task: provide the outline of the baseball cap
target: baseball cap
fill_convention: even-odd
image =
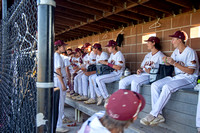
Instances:
[[[96,49],[99,48],[101,48],[101,44],[99,43],[95,43],[92,47]]]
[[[184,40],[185,40],[186,37],[185,36],[183,32],[179,30],[180,31],[176,31],[173,35],[169,35],[169,37],[173,37],[178,38]]]
[[[106,46],[104,47],[108,47],[117,46],[117,42],[113,40],[110,40]]]
[[[145,105],[145,101],[143,97],[143,96],[138,93],[128,90],[124,89],[120,89],[111,95],[108,101],[108,103],[106,107],[106,111],[108,115],[112,118],[117,120],[126,121],[131,119],[137,116],[140,111],[142,111]]]
[[[84,49],[92,45],[89,43],[85,43],[83,47]]]
[[[160,39],[157,37],[152,36],[151,38],[150,36],[148,40],[145,40],[145,42],[151,41],[150,42],[160,43]]]
[[[80,52],[81,52],[81,49],[80,48],[76,48],[75,51],[75,53]]]
[[[72,49],[70,48],[66,50],[72,51]]]
[[[63,40],[58,40],[54,42],[54,46],[58,46],[67,45],[69,44],[65,44]]]
[[[76,53],[73,51],[69,54],[72,55]]]
[[[85,49],[83,45],[81,48],[81,50]]]

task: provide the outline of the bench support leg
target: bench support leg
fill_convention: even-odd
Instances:
[[[78,122],[80,122],[80,118],[81,112],[78,110],[77,114],[78,112]]]
[[[79,110],[75,109],[75,120],[76,122],[78,117],[77,114],[78,116],[78,111]]]

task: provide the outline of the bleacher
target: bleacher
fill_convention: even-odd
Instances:
[[[145,126],[139,123],[140,118],[142,118],[146,116],[151,110],[151,98],[150,85],[143,85],[140,90],[140,92],[144,97],[146,101],[146,103],[145,107],[141,113],[140,111],[140,113],[137,120],[126,130],[125,129],[125,133],[178,133],[196,133],[196,126],[195,126],[197,103],[198,96],[198,92],[193,90],[194,89],[182,89],[178,91],[173,94],[172,95],[169,101],[163,110],[163,114],[166,119],[166,122],[155,127]],[[84,103],[79,101],[73,100],[70,98],[66,98],[65,103],[71,106],[76,109],[75,110],[77,115],[74,117],[78,120],[81,121],[81,114],[82,112],[90,116],[97,112],[101,110],[105,110],[103,106],[97,106],[96,104],[88,105],[84,104]],[[117,82],[110,83],[106,85],[109,93],[110,94],[118,90],[118,82],[119,84],[118,80]],[[130,90],[130,86],[126,88]]]

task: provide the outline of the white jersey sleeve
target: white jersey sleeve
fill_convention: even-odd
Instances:
[[[118,55],[118,57],[116,61],[116,64],[114,65],[125,66],[125,59],[122,53],[120,52]]]
[[[101,57],[100,55],[100,60],[108,60],[108,56],[109,57],[107,53],[106,52],[102,52]]]
[[[197,69],[197,65],[196,52],[193,50],[192,49],[190,53],[188,53],[187,63],[186,61],[186,66],[188,66],[188,68],[195,69]]]
[[[107,53],[106,52],[102,52],[100,56],[98,54],[96,57],[96,63],[97,65],[100,60],[104,60],[104,61],[108,60],[109,57]]]
[[[61,62],[62,59],[58,53],[54,53],[54,68],[57,69],[62,67],[62,60]]]

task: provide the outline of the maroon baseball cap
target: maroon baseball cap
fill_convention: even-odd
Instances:
[[[110,40],[106,46],[104,47],[108,47],[117,46],[117,42],[113,40]]]
[[[75,51],[75,53],[80,52],[81,52],[81,49],[80,48],[76,48]]]
[[[74,51],[70,48],[66,50],[72,51]]]
[[[169,35],[169,37],[173,37],[178,38],[184,40],[185,40],[186,36],[185,37],[184,33],[179,30],[180,31],[176,31],[173,35]]]
[[[72,55],[76,53],[73,51],[69,54]]]
[[[81,50],[85,49],[83,45],[81,48]]]
[[[99,43],[95,43],[92,47],[96,49],[99,48],[101,48],[101,44]]]
[[[92,45],[89,43],[85,43],[83,47],[84,49]]]
[[[67,45],[69,44],[65,44],[63,40],[59,40],[55,41],[54,45],[57,46]]]
[[[157,37],[152,36],[151,38],[150,36],[148,40],[145,40],[145,42],[151,41],[150,42],[160,43],[160,39]]]
[[[106,111],[108,115],[114,119],[118,120],[125,121],[129,120],[137,116],[140,111],[142,111],[145,105],[145,98],[144,100],[143,96],[138,93],[128,90],[124,89],[120,89],[111,95],[108,101],[108,103],[106,107]]]

